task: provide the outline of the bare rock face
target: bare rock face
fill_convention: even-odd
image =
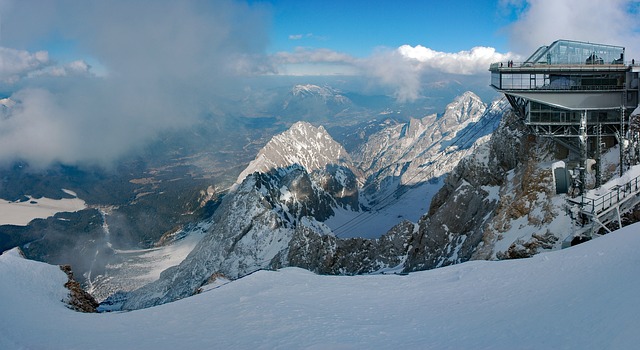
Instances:
[[[302,221],[315,222],[314,217],[324,218],[332,214],[332,201],[330,196],[314,185],[306,171],[298,165],[286,168],[273,170],[266,174],[256,173],[250,174],[233,193],[224,198],[213,218],[215,223],[189,255],[181,263],[162,272],[158,280],[128,294],[123,309],[139,309],[172,301],[195,294],[211,275],[218,273],[234,279],[257,270],[268,267],[275,255],[287,247],[296,227]]]
[[[497,252],[497,258],[502,260],[509,259],[529,258],[539,253],[541,249],[551,249],[558,240],[558,237],[549,232],[542,234],[533,234],[530,240],[526,241],[519,239],[510,246],[506,252]]]
[[[408,221],[404,221],[379,239],[369,239],[357,238],[341,239],[331,235],[322,235],[306,227],[298,227],[291,241],[284,260],[290,266],[300,267],[321,274],[345,274],[350,275],[375,272],[387,268],[399,267],[406,258],[406,252],[416,228],[415,224]]]
[[[76,311],[87,313],[95,313],[99,303],[88,293],[81,287],[79,282],[74,279],[72,270],[70,265],[61,265],[60,269],[67,274],[68,280],[64,286],[70,291],[69,296],[66,302],[69,308]]]
[[[491,218],[498,204],[500,187],[505,181],[508,172],[524,161],[524,124],[510,111],[503,118],[500,125],[489,142],[478,147],[472,155],[462,160],[455,169],[447,178],[445,184],[432,201],[428,215],[424,216],[419,223],[419,229],[408,252],[405,271],[411,271],[435,268],[469,260],[478,247],[483,237],[484,227]]]

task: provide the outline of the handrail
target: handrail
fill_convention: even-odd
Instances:
[[[547,68],[551,67],[556,68],[556,67],[561,68],[582,67],[586,68],[611,67],[619,68],[621,67],[636,66],[640,65],[640,62],[636,61],[626,61],[622,63],[609,63],[597,64],[575,63],[565,63],[561,64],[553,63],[549,64],[545,63],[519,62],[509,61],[504,62],[494,62],[490,64],[490,69],[497,68]]]
[[[582,205],[582,211],[590,214],[596,217],[605,212],[616,204],[623,202],[624,199],[640,192],[640,176],[636,177],[623,185],[616,186],[607,193],[597,198],[590,198],[583,195],[581,203],[575,200],[569,200],[571,203]]]

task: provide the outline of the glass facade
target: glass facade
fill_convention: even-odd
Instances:
[[[575,124],[580,122],[580,117],[581,111],[575,111],[567,110],[532,101],[527,104],[527,109],[528,123],[534,124],[538,123],[545,124],[555,123],[560,124]],[[600,124],[614,123],[616,124],[620,122],[620,112],[615,110],[600,110],[596,111],[587,111],[587,122],[591,124],[602,123]]]
[[[594,64],[624,64],[624,47],[564,40],[558,40],[548,46],[544,46],[539,49],[524,62],[527,64],[571,65]]]
[[[550,90],[620,90],[624,88],[624,72],[577,72],[557,73],[552,74],[548,73],[502,73],[496,72],[492,74],[491,84],[499,89],[514,90],[527,90],[531,89]]]

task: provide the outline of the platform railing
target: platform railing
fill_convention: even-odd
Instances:
[[[627,199],[634,195],[638,194],[640,191],[640,176],[638,176],[626,183],[625,184],[616,186],[605,194],[596,198],[591,198],[584,196],[582,198],[570,199],[569,202],[581,206],[582,213],[587,213],[593,216],[598,217],[617,205],[622,203]]]

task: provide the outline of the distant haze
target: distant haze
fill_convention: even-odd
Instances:
[[[522,59],[538,47],[559,39],[585,40],[627,46],[627,58],[639,58],[639,7],[637,1],[557,0],[489,1],[475,17],[483,16],[483,26],[495,22],[495,28],[478,27],[473,21],[461,21],[459,16],[469,16],[469,8],[438,6],[438,12],[456,19],[456,31],[444,19],[414,21],[405,34],[390,30],[403,45],[395,47],[382,46],[363,48],[357,40],[344,47],[343,38],[320,33],[335,20],[346,21],[344,14],[325,19],[335,9],[328,4],[316,6],[322,13],[303,13],[309,22],[300,27],[290,27],[298,17],[281,17],[283,9],[304,10],[285,1],[245,2],[228,0],[212,1],[70,1],[0,0],[0,167],[20,159],[42,169],[55,162],[68,164],[89,163],[107,166],[125,155],[142,148],[165,131],[179,131],[202,122],[203,116],[237,114],[243,109],[244,92],[259,89],[245,78],[286,76],[308,79],[313,76],[341,83],[355,77],[362,78],[358,93],[385,94],[400,102],[412,102],[429,96],[429,89],[437,83],[454,81],[481,95],[474,87],[489,85],[487,67],[491,62]],[[429,46],[432,41],[459,40],[455,34],[486,31],[486,39],[471,48],[447,53]],[[383,11],[374,18],[385,18],[385,8],[392,8],[396,21],[419,8],[435,6],[416,2],[387,2],[367,11]],[[394,23],[370,23],[369,18],[361,18],[363,29],[374,27],[383,30]],[[287,51],[270,52],[282,40],[299,45]],[[511,42],[511,50],[501,51],[486,43],[505,41]],[[416,32],[424,31],[424,42],[415,42]],[[354,53],[370,51],[365,57]],[[282,35],[283,29],[296,31]],[[364,29],[367,39],[374,37]],[[490,15],[495,21],[485,20]]]

